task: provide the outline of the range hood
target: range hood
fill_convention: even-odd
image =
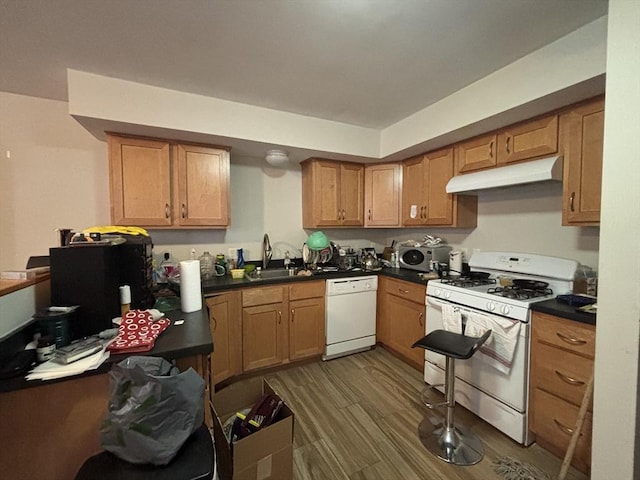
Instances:
[[[446,186],[446,193],[454,193],[469,192],[493,188],[523,184],[552,180],[557,181],[562,181],[562,155],[547,158],[471,173],[459,175],[452,178]]]

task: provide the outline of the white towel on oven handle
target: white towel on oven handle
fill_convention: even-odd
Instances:
[[[450,304],[442,304],[441,307],[442,311],[443,329],[449,331],[461,334],[462,332],[462,317],[460,312],[458,308]]]
[[[519,335],[520,327],[520,322],[500,317],[483,315],[476,312],[468,314],[466,321],[465,335],[473,337],[479,337],[486,331],[491,329],[492,333],[489,338],[480,349],[479,353],[483,354],[488,363],[501,372],[507,374],[510,372]]]

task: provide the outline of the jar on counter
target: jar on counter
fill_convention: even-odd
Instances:
[[[38,362],[44,362],[50,360],[54,356],[56,348],[55,339],[54,337],[49,335],[38,337],[36,350],[37,358]]]
[[[597,273],[591,268],[581,264],[576,271],[574,278],[574,282],[573,293],[580,293],[595,296],[597,296]]]

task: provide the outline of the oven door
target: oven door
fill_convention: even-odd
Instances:
[[[527,410],[528,396],[529,348],[529,323],[522,322],[520,332],[514,355],[512,366],[508,374],[503,373],[490,364],[486,356],[478,352],[469,360],[456,360],[455,367],[455,377],[461,380],[516,410],[523,413]],[[432,297],[427,297],[426,324],[426,333],[439,329],[443,329],[442,310],[442,305],[448,302]],[[445,356],[426,350],[425,355],[425,361],[443,370],[445,369]],[[486,316],[492,316],[486,312],[473,309],[467,307],[457,306],[462,315],[463,323],[468,315],[472,312],[480,313]]]

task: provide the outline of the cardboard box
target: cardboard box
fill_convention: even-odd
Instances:
[[[283,405],[274,423],[230,445],[225,437],[222,425],[237,412],[250,407],[266,393],[276,393],[267,381],[261,378],[255,378],[248,381],[231,385],[213,394],[214,422],[214,430],[218,475],[221,480],[293,480],[293,435],[294,415],[287,405]]]

